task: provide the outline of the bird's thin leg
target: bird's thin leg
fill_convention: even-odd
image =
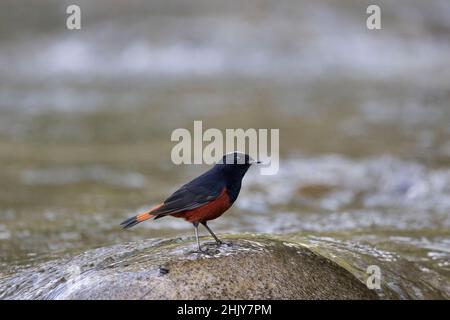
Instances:
[[[195,229],[195,233],[198,249],[199,252],[202,252],[199,239],[198,231],[198,227],[199,223],[198,222],[194,222],[193,224]]]
[[[213,232],[208,226],[206,222],[204,222],[202,223],[209,232],[213,237],[218,245],[221,245],[223,243]]]

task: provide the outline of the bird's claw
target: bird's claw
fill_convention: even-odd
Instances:
[[[202,254],[211,256],[215,254],[216,253],[218,252],[211,252],[211,250],[207,249],[198,249],[197,252],[198,254]]]
[[[220,240],[216,242],[217,247],[224,246],[231,247],[232,245],[232,243],[231,242],[227,242],[221,241]]]

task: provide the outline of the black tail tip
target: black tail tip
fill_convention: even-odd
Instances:
[[[120,225],[121,225],[123,229],[127,229],[132,227],[139,223],[139,222],[136,217],[131,217],[123,221]]]

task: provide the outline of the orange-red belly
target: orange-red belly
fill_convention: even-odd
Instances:
[[[226,210],[230,208],[231,204],[225,188],[218,197],[214,200],[201,207],[194,209],[172,214],[172,216],[177,217],[183,218],[190,222],[204,222],[215,219],[222,215]]]

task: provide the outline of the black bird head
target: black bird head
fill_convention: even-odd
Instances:
[[[228,175],[236,176],[242,178],[245,174],[251,165],[254,164],[260,163],[260,161],[256,161],[252,159],[249,155],[243,153],[237,152],[233,152],[224,155],[222,159],[216,164],[217,167]]]

